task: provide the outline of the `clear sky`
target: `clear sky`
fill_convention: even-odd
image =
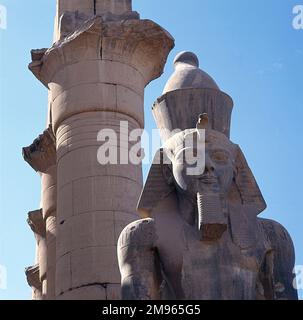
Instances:
[[[303,178],[302,164],[303,160],[302,138],[303,100],[303,30],[295,30],[292,26],[294,4],[303,4],[303,0],[183,0],[133,0],[133,8],[141,13],[142,18],[152,19],[167,29],[176,38],[176,46],[170,56],[163,76],[147,87],[145,103],[146,129],[150,131],[156,126],[151,114],[151,105],[156,98],[161,95],[164,85],[172,71],[172,61],[176,53],[183,50],[192,50],[199,56],[201,67],[211,75],[223,90],[233,97],[235,105],[233,114],[231,135],[233,142],[240,144],[269,206],[262,216],[275,219],[286,227],[294,240],[298,265],[303,265],[303,200],[302,184]],[[7,290],[0,289],[0,299],[30,299],[31,291],[26,282],[24,268],[33,264],[35,247],[34,237],[26,222],[27,212],[39,208],[40,196],[40,178],[22,159],[21,148],[30,144],[44,129],[47,109],[47,91],[27,69],[31,49],[51,46],[55,8],[55,0],[0,0],[0,4],[7,6],[7,30],[0,30],[0,155],[0,264],[7,268]],[[149,166],[144,166],[145,177]]]

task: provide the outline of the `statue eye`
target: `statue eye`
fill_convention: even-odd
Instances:
[[[229,156],[228,153],[222,150],[218,150],[213,152],[212,151],[212,155],[211,157],[213,161],[220,163],[225,163],[229,160]]]
[[[192,165],[197,163],[197,158],[199,154],[198,153],[198,149],[194,148],[186,148],[188,149],[184,149],[177,153],[175,157],[175,162],[179,164],[181,164]]]

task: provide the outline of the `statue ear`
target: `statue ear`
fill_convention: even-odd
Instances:
[[[244,155],[239,146],[236,147],[235,166],[236,168],[233,186],[229,195],[229,201],[233,206],[243,205],[241,206],[247,207],[248,211],[252,213],[257,216],[266,209],[266,203],[264,199],[256,181],[248,165]]]
[[[137,209],[141,216],[145,218],[150,216],[153,209],[165,198],[172,192],[175,190],[173,182],[173,176],[171,166],[164,150],[160,149],[155,155],[153,163],[151,167],[145,184],[138,203]]]

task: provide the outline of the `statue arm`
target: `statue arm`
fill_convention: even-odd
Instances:
[[[160,299],[161,270],[160,271],[157,252],[155,248],[156,233],[155,230],[154,220],[150,219],[143,219],[135,222],[126,227],[121,234],[118,241],[118,258],[121,275],[122,297],[123,300],[156,300]]]

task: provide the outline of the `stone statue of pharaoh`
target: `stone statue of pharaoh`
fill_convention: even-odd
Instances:
[[[143,219],[128,225],[121,234],[118,243],[118,257],[122,280],[122,299],[137,300],[180,299],[209,300],[297,299],[297,293],[293,286],[294,251],[292,241],[286,230],[275,221],[258,218],[259,214],[267,207],[252,173],[239,146],[229,141],[230,120],[233,103],[231,98],[221,91],[212,78],[199,68],[198,58],[191,52],[182,52],[175,59],[175,71],[165,88],[164,93],[154,105],[153,112],[165,146],[158,151],[150,171],[138,205],[138,210]]]

